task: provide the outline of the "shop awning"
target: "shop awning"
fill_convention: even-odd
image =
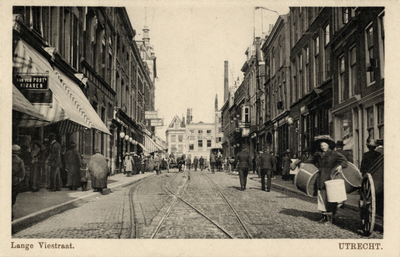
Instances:
[[[162,151],[163,149],[163,148],[153,141],[149,136],[145,135],[145,145],[148,150],[150,153],[158,151]]]
[[[12,103],[12,107],[13,111],[17,111],[19,113],[18,117],[13,117],[13,122],[17,126],[19,126],[19,123],[23,123],[27,121],[38,121],[49,124],[49,121],[46,120],[43,115],[38,112],[35,108],[22,94],[13,84],[12,95],[13,93]]]
[[[137,144],[141,147],[144,152],[149,152],[145,146],[143,144],[139,143]]]
[[[49,79],[48,85],[53,95],[53,101],[49,104],[39,103],[41,104],[34,103],[36,110],[52,123],[60,122],[59,127],[61,134],[69,133],[86,128],[93,128],[111,135],[106,126],[95,111],[84,94],[76,83],[70,79],[57,68],[53,68],[47,59],[34,49],[22,40],[20,40],[15,50],[13,67],[16,68],[18,74],[47,74]],[[27,121],[21,126],[30,127],[45,126],[45,123],[38,121]]]

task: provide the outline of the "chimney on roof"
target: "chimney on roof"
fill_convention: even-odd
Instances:
[[[228,99],[229,89],[229,82],[228,75],[229,77],[228,70],[228,61],[224,61],[224,102]]]

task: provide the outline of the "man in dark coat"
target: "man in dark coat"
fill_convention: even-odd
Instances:
[[[50,155],[49,155],[47,160],[47,164],[50,168],[50,190],[55,191],[60,191],[61,189],[60,167],[62,166],[61,159],[61,148],[60,144],[56,141],[56,137],[54,133],[50,133],[49,135],[50,147]]]
[[[320,151],[316,151],[305,163],[311,163],[317,166],[319,170],[317,174],[316,183],[317,183],[318,195],[317,199],[318,201],[318,210],[323,211],[323,219],[319,222],[334,222],[336,218],[337,203],[331,203],[327,201],[327,196],[326,192],[325,181],[331,180],[331,173],[337,171],[342,173],[342,169],[347,167],[347,159],[341,154],[333,150],[335,146],[333,139],[328,135],[323,135],[321,136],[316,136],[314,139],[314,143],[319,147]],[[337,168],[334,170],[335,166]]]
[[[196,172],[197,170],[197,168],[199,161],[196,155],[193,161],[194,169]]]
[[[261,180],[262,190],[265,191],[265,175],[267,175],[267,192],[270,192],[271,186],[271,181],[272,171],[275,169],[276,165],[276,159],[271,155],[267,152],[267,147],[266,147],[264,152],[258,156],[256,162],[257,164],[256,169],[260,168],[260,174]]]
[[[199,160],[199,163],[201,171],[204,169],[204,158],[201,156]]]
[[[338,140],[336,144],[336,151],[340,153],[344,156],[345,156],[348,161],[352,163],[354,162],[353,159],[352,155],[347,151],[345,150],[343,150],[344,144],[344,142],[340,140]]]
[[[377,145],[374,139],[368,139],[366,144],[369,150],[369,151],[363,154],[360,170],[362,174],[363,175],[369,171],[369,170],[375,162],[378,157],[382,154],[376,151],[375,150],[377,146]]]
[[[241,191],[245,190],[246,188],[247,177],[249,168],[252,163],[251,155],[250,154],[247,150],[245,144],[242,145],[242,150],[236,154],[235,158],[234,165],[239,172]]]

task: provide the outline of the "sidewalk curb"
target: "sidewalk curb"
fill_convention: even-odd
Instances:
[[[88,194],[61,204],[56,205],[37,212],[31,214],[13,221],[12,224],[12,234],[16,233],[48,218],[52,216],[73,208],[78,207],[83,204],[99,196],[99,192],[93,192]],[[112,191],[111,189],[123,186],[127,186],[151,177],[155,176],[155,174],[151,174],[133,181],[124,182],[115,184],[111,184],[106,190]]]

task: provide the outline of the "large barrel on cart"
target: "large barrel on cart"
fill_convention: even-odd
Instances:
[[[361,185],[359,206],[360,208],[360,215],[361,221],[363,225],[363,229],[364,235],[369,236],[372,232],[374,228],[375,223],[376,215],[383,217],[384,195],[383,177],[384,163],[384,158],[383,154],[379,157],[378,157],[374,164],[363,177]]]
[[[308,163],[301,163],[298,173],[295,178],[295,182],[296,188],[310,196],[316,196],[315,191],[315,187],[314,185],[316,181],[317,177],[318,168],[312,164]],[[360,188],[361,184],[362,177],[361,173],[357,167],[353,163],[347,162],[347,167],[342,169],[342,173],[335,173],[336,167],[332,170],[332,174],[335,174],[332,179],[343,179],[344,181],[346,193],[349,194]]]

